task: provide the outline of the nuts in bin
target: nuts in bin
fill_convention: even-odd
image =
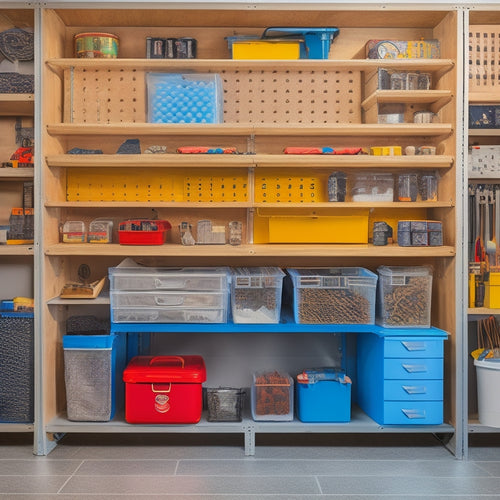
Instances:
[[[273,415],[287,415],[291,412],[290,389],[290,382],[287,376],[285,376],[277,371],[265,373],[257,375],[254,382],[255,388],[255,414],[260,416]]]

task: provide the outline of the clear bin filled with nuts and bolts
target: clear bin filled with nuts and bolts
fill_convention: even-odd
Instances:
[[[379,277],[377,291],[377,302],[376,323],[382,327],[389,328],[409,327],[418,328],[430,328],[431,324],[432,270],[431,266],[380,266],[377,270]]]

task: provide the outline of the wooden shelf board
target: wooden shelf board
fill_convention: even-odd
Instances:
[[[34,245],[10,245],[2,244],[0,247],[0,256],[30,256],[34,255]]]
[[[338,203],[328,202],[306,203],[295,203],[283,202],[273,203],[263,202],[261,203],[254,203],[253,206],[257,208],[279,208],[283,209],[290,208],[312,208],[347,209],[345,208],[353,209],[384,208],[397,209],[428,208],[450,208],[454,207],[454,203],[450,202],[342,202]]]
[[[433,105],[432,111],[436,112],[436,111],[449,102],[450,102],[453,96],[452,92],[448,90],[421,90],[417,91],[407,90],[377,90],[363,101],[362,106],[365,110],[370,109],[374,104],[393,103],[427,103]]]
[[[469,129],[468,132],[469,137],[483,136],[494,137],[499,137],[500,135],[500,129]]]
[[[321,167],[330,168],[342,167],[377,168],[434,168],[450,168],[453,164],[453,157],[444,155],[388,156],[356,155],[318,155],[258,154],[254,155],[210,154],[184,154],[168,153],[166,154],[149,154],[133,155],[103,154],[95,155],[65,154],[48,156],[46,160],[49,167],[80,168],[111,167],[121,168],[130,167],[137,168],[138,164],[142,167],[189,167],[198,168],[231,167],[258,167],[309,168]]]
[[[500,104],[500,88],[493,91],[490,89],[484,92],[470,92],[468,98],[470,104]]]
[[[0,179],[5,180],[31,179],[33,179],[34,175],[34,168],[14,168],[6,167],[4,168],[0,168]]]
[[[61,243],[49,246],[44,250],[47,256],[110,256],[123,257],[132,256],[187,257],[216,257],[233,258],[272,257],[283,256],[308,258],[309,257],[349,257],[432,258],[437,257],[442,258],[455,257],[455,248],[450,246],[430,247],[401,247],[397,245],[377,246],[366,244],[346,244],[342,245],[328,244],[308,244],[304,245],[284,244],[266,244],[233,246],[229,245],[203,245],[185,246],[178,244],[171,244],[147,246],[139,246],[112,244],[95,245],[89,244],[69,244]]]
[[[188,124],[184,125],[176,124],[131,123],[111,124],[96,124],[62,123],[47,125],[47,130],[50,135],[57,136],[158,136],[247,136],[251,135],[264,136],[290,136],[303,137],[317,136],[326,137],[367,136],[382,137],[435,136],[450,135],[453,130],[452,124],[416,124],[412,123],[400,124],[323,124],[319,125],[297,124],[200,124]]]
[[[311,70],[338,69],[365,71],[374,71],[380,67],[391,69],[406,69],[414,71],[447,71],[452,69],[455,65],[454,61],[450,59],[377,60],[373,59],[353,59],[345,60],[323,59],[275,60],[245,60],[223,59],[143,59],[139,58],[103,59],[55,58],[46,60],[47,65],[56,69],[85,68],[105,69],[109,68],[120,69],[131,69],[148,71],[161,70],[170,70],[174,71],[185,70],[193,71],[193,69],[214,72],[232,68],[241,70],[252,69],[269,69],[286,71],[291,70]]]
[[[230,201],[226,202],[184,202],[140,201],[65,201],[58,202],[53,201],[45,202],[45,207],[50,208],[79,208],[86,209],[93,208],[97,209],[104,208],[171,208],[198,209],[202,208],[213,209],[217,208],[221,209],[242,208],[251,208],[253,205],[249,202],[234,202]]]
[[[34,116],[34,94],[0,94],[0,116]]]

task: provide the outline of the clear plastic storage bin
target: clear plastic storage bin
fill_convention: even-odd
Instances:
[[[288,374],[277,371],[262,371],[253,374],[253,381],[251,391],[251,398],[252,416],[255,421],[288,421],[293,420],[294,410],[293,404],[294,386],[293,380]]]
[[[415,266],[411,267],[399,266],[392,267],[388,266],[381,266],[377,269],[379,276],[377,298],[377,304],[376,323],[386,328],[412,327],[417,328],[431,328],[432,270],[429,266]]]
[[[240,267],[238,268],[232,268],[231,291],[231,299],[233,323],[279,323],[280,319],[283,278],[285,274],[279,267]]]
[[[375,324],[375,307],[377,275],[366,269],[358,267],[335,267],[333,268],[311,268],[287,269],[292,281],[293,291],[294,315],[296,323],[317,324]]]

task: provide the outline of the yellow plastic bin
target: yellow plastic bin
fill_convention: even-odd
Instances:
[[[300,41],[289,41],[275,40],[271,41],[255,40],[247,41],[235,41],[232,45],[232,58],[240,60],[243,59],[278,59],[300,59]]]
[[[493,427],[500,427],[500,399],[497,388],[500,386],[500,359],[486,359],[484,360],[475,360],[474,364],[476,368],[477,382],[478,411],[479,415],[479,420],[482,425]]]

